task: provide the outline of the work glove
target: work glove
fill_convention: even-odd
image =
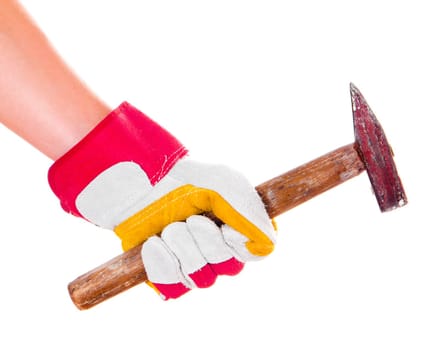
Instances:
[[[148,117],[125,101],[104,119],[84,138],[51,166],[48,175],[50,186],[67,212],[85,219],[98,226],[113,230],[121,240],[125,251],[142,244],[142,259],[150,285],[165,299],[176,298],[195,287],[210,287],[219,275],[235,275],[241,270],[245,262],[259,259],[272,252],[275,241],[275,230],[256,191],[241,174],[224,166],[203,164],[189,159],[185,147],[168,132]],[[212,213],[222,224],[217,224],[204,213]]]

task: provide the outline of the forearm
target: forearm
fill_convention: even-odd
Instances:
[[[53,48],[44,35],[16,1],[8,0],[3,0],[0,5],[0,119],[2,123],[49,157],[55,159],[64,153],[76,143],[104,117],[109,113],[109,109],[70,69]]]

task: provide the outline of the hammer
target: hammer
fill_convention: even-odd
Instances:
[[[355,138],[355,142],[337,149],[294,169],[261,184],[255,187],[265,205],[268,215],[273,218],[322,193],[354,177],[366,169],[381,212],[385,212],[403,206],[408,202],[393,159],[393,153],[382,128],[362,94],[354,85],[350,83],[350,89]],[[142,262],[141,245],[131,249],[72,281],[68,286],[69,293],[74,304],[81,310],[88,309],[148,279]]]

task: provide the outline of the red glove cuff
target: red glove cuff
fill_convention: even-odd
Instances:
[[[59,199],[64,210],[77,216],[81,216],[75,205],[75,201],[80,192],[96,177],[102,172],[117,163],[124,161],[131,161],[137,163],[146,173],[150,180],[152,185],[156,184],[171,168],[178,160],[187,154],[185,147],[167,131],[127,102],[123,103],[102,120],[99,124],[76,145],[54,163],[49,170],[48,177],[50,186]]]

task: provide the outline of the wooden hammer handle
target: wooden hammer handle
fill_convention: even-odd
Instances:
[[[340,148],[266,182],[256,187],[257,191],[265,204],[269,216],[273,218],[318,195],[360,174],[366,168],[355,148],[355,143]],[[126,290],[147,280],[141,256],[141,246],[137,246],[87,273],[79,277],[69,284],[68,289],[72,300],[77,307],[82,310],[90,308]]]

